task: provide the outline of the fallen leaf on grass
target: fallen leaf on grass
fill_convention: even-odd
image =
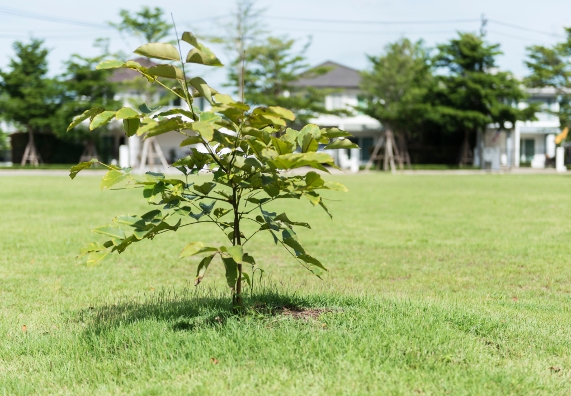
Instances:
[[[553,372],[555,372],[556,373],[561,371],[561,368],[556,366],[551,366],[549,369]]]
[[[211,357],[210,361],[212,362],[210,363],[217,364],[219,363],[218,359],[217,359],[213,357]]]
[[[26,332],[27,330],[27,326],[26,325],[22,325],[22,332]]]

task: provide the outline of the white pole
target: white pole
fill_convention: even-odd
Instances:
[[[565,151],[564,147],[557,147],[556,150],[556,168],[557,172],[566,172],[567,170],[564,159]]]

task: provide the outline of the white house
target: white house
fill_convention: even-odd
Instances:
[[[499,130],[497,125],[490,125],[483,134],[479,134],[474,154],[474,165],[489,169],[516,168],[523,166],[529,166],[533,168],[544,168],[550,165],[555,165],[555,155],[556,151],[555,136],[561,132],[559,119],[557,115],[546,111],[558,112],[559,108],[557,100],[557,91],[553,88],[536,88],[526,90],[530,96],[523,102],[518,104],[518,108],[525,108],[530,103],[540,103],[542,111],[536,113],[537,121],[519,121],[514,125],[507,125],[508,130]]]
[[[351,153],[346,150],[335,150],[331,153],[341,167],[347,168],[366,164],[374,147],[382,133],[381,124],[376,120],[355,110],[361,100],[359,87],[361,79],[359,71],[331,61],[327,61],[317,66],[331,68],[328,72],[319,76],[311,78],[302,78],[294,84],[300,87],[310,87],[326,89],[333,89],[337,91],[325,97],[326,110],[332,110],[343,109],[352,111],[352,115],[346,116],[340,116],[324,114],[310,121],[322,127],[337,127],[353,134],[355,143],[359,145],[360,149],[353,149]],[[354,158],[358,155],[358,161]]]

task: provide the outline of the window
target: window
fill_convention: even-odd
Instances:
[[[520,150],[521,156],[520,161],[523,163],[530,163],[533,159],[535,152],[535,139],[522,139],[520,142]]]

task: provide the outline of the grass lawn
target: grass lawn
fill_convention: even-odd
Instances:
[[[320,282],[264,237],[249,247],[268,274],[249,300],[252,308],[247,315],[232,315],[221,265],[215,265],[196,290],[193,285],[196,261],[176,259],[184,244],[194,239],[223,243],[224,236],[213,229],[199,230],[184,229],[110,258],[97,267],[87,267],[74,258],[81,246],[99,238],[88,230],[108,222],[114,215],[148,210],[138,191],[99,192],[97,177],[80,175],[74,182],[62,177],[7,176],[0,179],[0,395],[49,394],[124,394],[147,395],[210,394],[254,395],[285,394],[357,395],[362,394],[571,394],[571,273],[569,201],[571,194],[571,178],[557,175],[399,176],[374,174],[334,177],[349,187],[349,194],[331,194],[332,222],[322,210],[304,201],[287,213],[292,220],[311,222],[315,230],[299,232],[308,250],[331,269]],[[314,318],[299,319],[278,313],[278,307],[326,309]]]

